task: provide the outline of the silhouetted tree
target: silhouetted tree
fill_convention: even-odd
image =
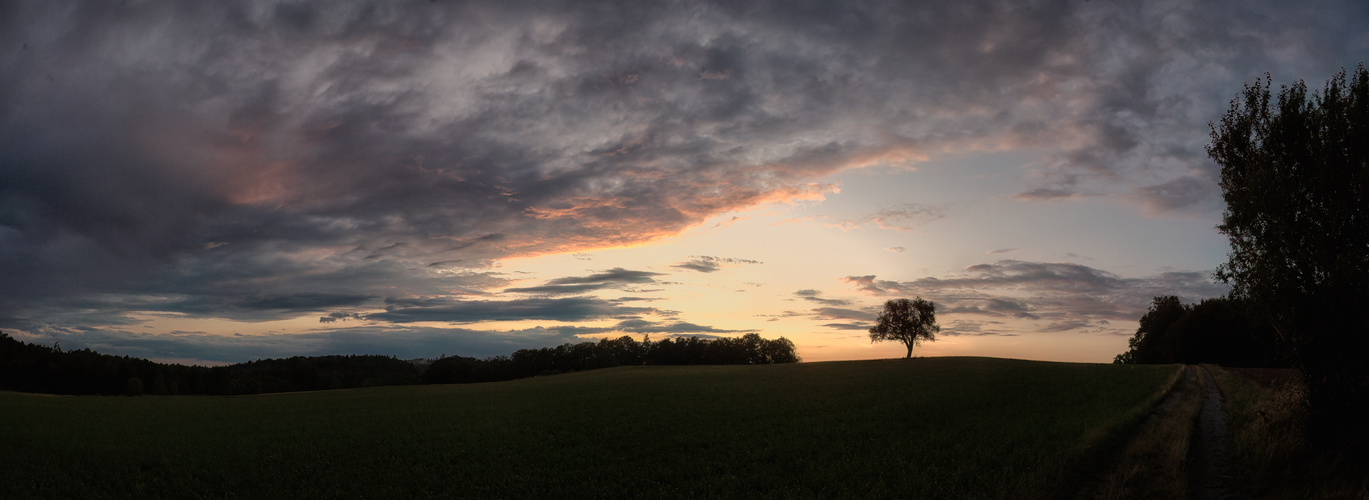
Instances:
[[[935,333],[939,332],[940,328],[935,319],[935,304],[919,297],[911,301],[905,298],[887,301],[877,319],[877,324],[869,330],[871,341],[897,340],[905,344],[907,351],[905,359],[910,358],[914,347],[920,344],[922,340],[935,341]]]
[[[1326,437],[1357,429],[1369,418],[1369,365],[1362,360],[1369,349],[1369,316],[1361,310],[1369,301],[1369,74],[1361,63],[1348,82],[1344,70],[1327,82],[1320,94],[1309,94],[1303,81],[1280,88],[1276,102],[1271,102],[1270,77],[1244,88],[1217,125],[1211,127],[1210,157],[1221,166],[1221,186],[1227,207],[1219,230],[1229,238],[1231,248],[1227,262],[1219,267],[1215,276],[1233,286],[1232,296],[1251,298],[1290,348],[1307,381],[1313,428]]]
[[[1138,330],[1128,342],[1129,349],[1126,353],[1120,354],[1114,359],[1114,363],[1143,364],[1163,363],[1172,361],[1164,361],[1161,345],[1161,340],[1169,328],[1189,311],[1189,307],[1184,305],[1177,296],[1154,297],[1148,312],[1140,318]]]
[[[767,364],[794,363],[801,361],[793,342],[784,337],[772,340],[765,340],[760,349],[760,353],[762,357],[761,363]]]
[[[1208,298],[1197,304],[1182,304],[1176,296],[1154,297],[1150,310],[1141,319],[1136,333],[1129,341],[1129,350],[1115,357],[1114,363],[1158,364],[1173,363],[1199,364],[1213,363],[1225,366],[1252,367],[1281,367],[1289,365],[1275,345],[1275,333],[1264,322],[1256,320],[1248,301],[1228,298]]]
[[[1245,301],[1226,298],[1210,298],[1187,307],[1187,312],[1162,335],[1160,348],[1163,358],[1160,362],[1173,362],[1189,364],[1213,363],[1225,366],[1244,367],[1261,367],[1284,366],[1272,345],[1273,329],[1259,326],[1262,322],[1254,320]]]

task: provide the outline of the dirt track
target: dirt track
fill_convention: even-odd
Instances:
[[[1215,380],[1207,369],[1190,365],[1185,369],[1201,372],[1203,384],[1206,388],[1206,394],[1192,445],[1196,447],[1197,455],[1195,474],[1197,478],[1198,489],[1195,496],[1202,499],[1216,499],[1225,498],[1226,464],[1224,442],[1226,434],[1226,416],[1223,406],[1223,399]]]

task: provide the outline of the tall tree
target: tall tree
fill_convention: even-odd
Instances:
[[[1212,125],[1208,153],[1221,167],[1221,185],[1227,206],[1219,230],[1231,240],[1228,262],[1219,267],[1216,277],[1233,285],[1233,296],[1251,298],[1289,347],[1308,384],[1313,428],[1328,436],[1359,428],[1369,415],[1369,365],[1362,362],[1369,349],[1369,317],[1361,309],[1369,300],[1369,74],[1361,63],[1348,80],[1344,70],[1329,80],[1320,93],[1309,94],[1305,82],[1281,87],[1273,102],[1269,77],[1244,88],[1217,125]]]
[[[1140,320],[1137,331],[1128,342],[1130,350],[1115,357],[1114,363],[1137,364],[1148,364],[1174,361],[1163,358],[1161,340],[1172,325],[1178,322],[1191,308],[1183,304],[1178,297],[1173,295],[1154,297],[1149,310]]]
[[[886,301],[884,310],[879,314],[876,325],[869,330],[871,341],[897,340],[905,344],[907,351],[905,359],[910,358],[914,347],[920,344],[922,340],[935,341],[935,333],[939,332],[940,328],[935,319],[935,304],[918,297],[911,301],[905,298]]]

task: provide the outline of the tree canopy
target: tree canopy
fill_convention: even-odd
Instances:
[[[1248,367],[1284,367],[1288,364],[1276,345],[1276,336],[1267,323],[1254,319],[1249,301],[1229,298],[1208,298],[1196,304],[1183,304],[1177,296],[1161,296],[1153,299],[1150,309],[1140,320],[1138,329],[1129,342],[1129,350],[1115,357],[1114,362],[1124,364],[1214,363],[1225,366]]]
[[[1369,74],[1361,63],[1348,79],[1345,70],[1332,77],[1320,92],[1310,93],[1302,81],[1280,88],[1275,101],[1269,76],[1245,87],[1218,123],[1212,126],[1208,154],[1221,168],[1221,186],[1227,207],[1219,230],[1229,238],[1231,249],[1226,263],[1220,266],[1215,276],[1233,286],[1232,296],[1250,299],[1287,345],[1306,378],[1315,427],[1335,433],[1362,422],[1369,407],[1369,366],[1362,361],[1369,344],[1369,317],[1359,309],[1369,302]]]
[[[907,351],[905,358],[911,358],[913,348],[920,344],[922,340],[935,341],[935,334],[941,330],[935,319],[935,304],[919,297],[911,301],[905,298],[890,300],[885,303],[883,311],[879,314],[876,325],[868,331],[872,342],[890,340],[896,340],[905,344]]]

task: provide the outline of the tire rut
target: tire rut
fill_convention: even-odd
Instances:
[[[1206,394],[1200,414],[1194,442],[1198,449],[1195,473],[1198,487],[1196,498],[1213,500],[1226,498],[1227,461],[1225,456],[1226,416],[1223,405],[1223,397],[1212,375],[1206,368],[1199,367],[1206,390]]]

